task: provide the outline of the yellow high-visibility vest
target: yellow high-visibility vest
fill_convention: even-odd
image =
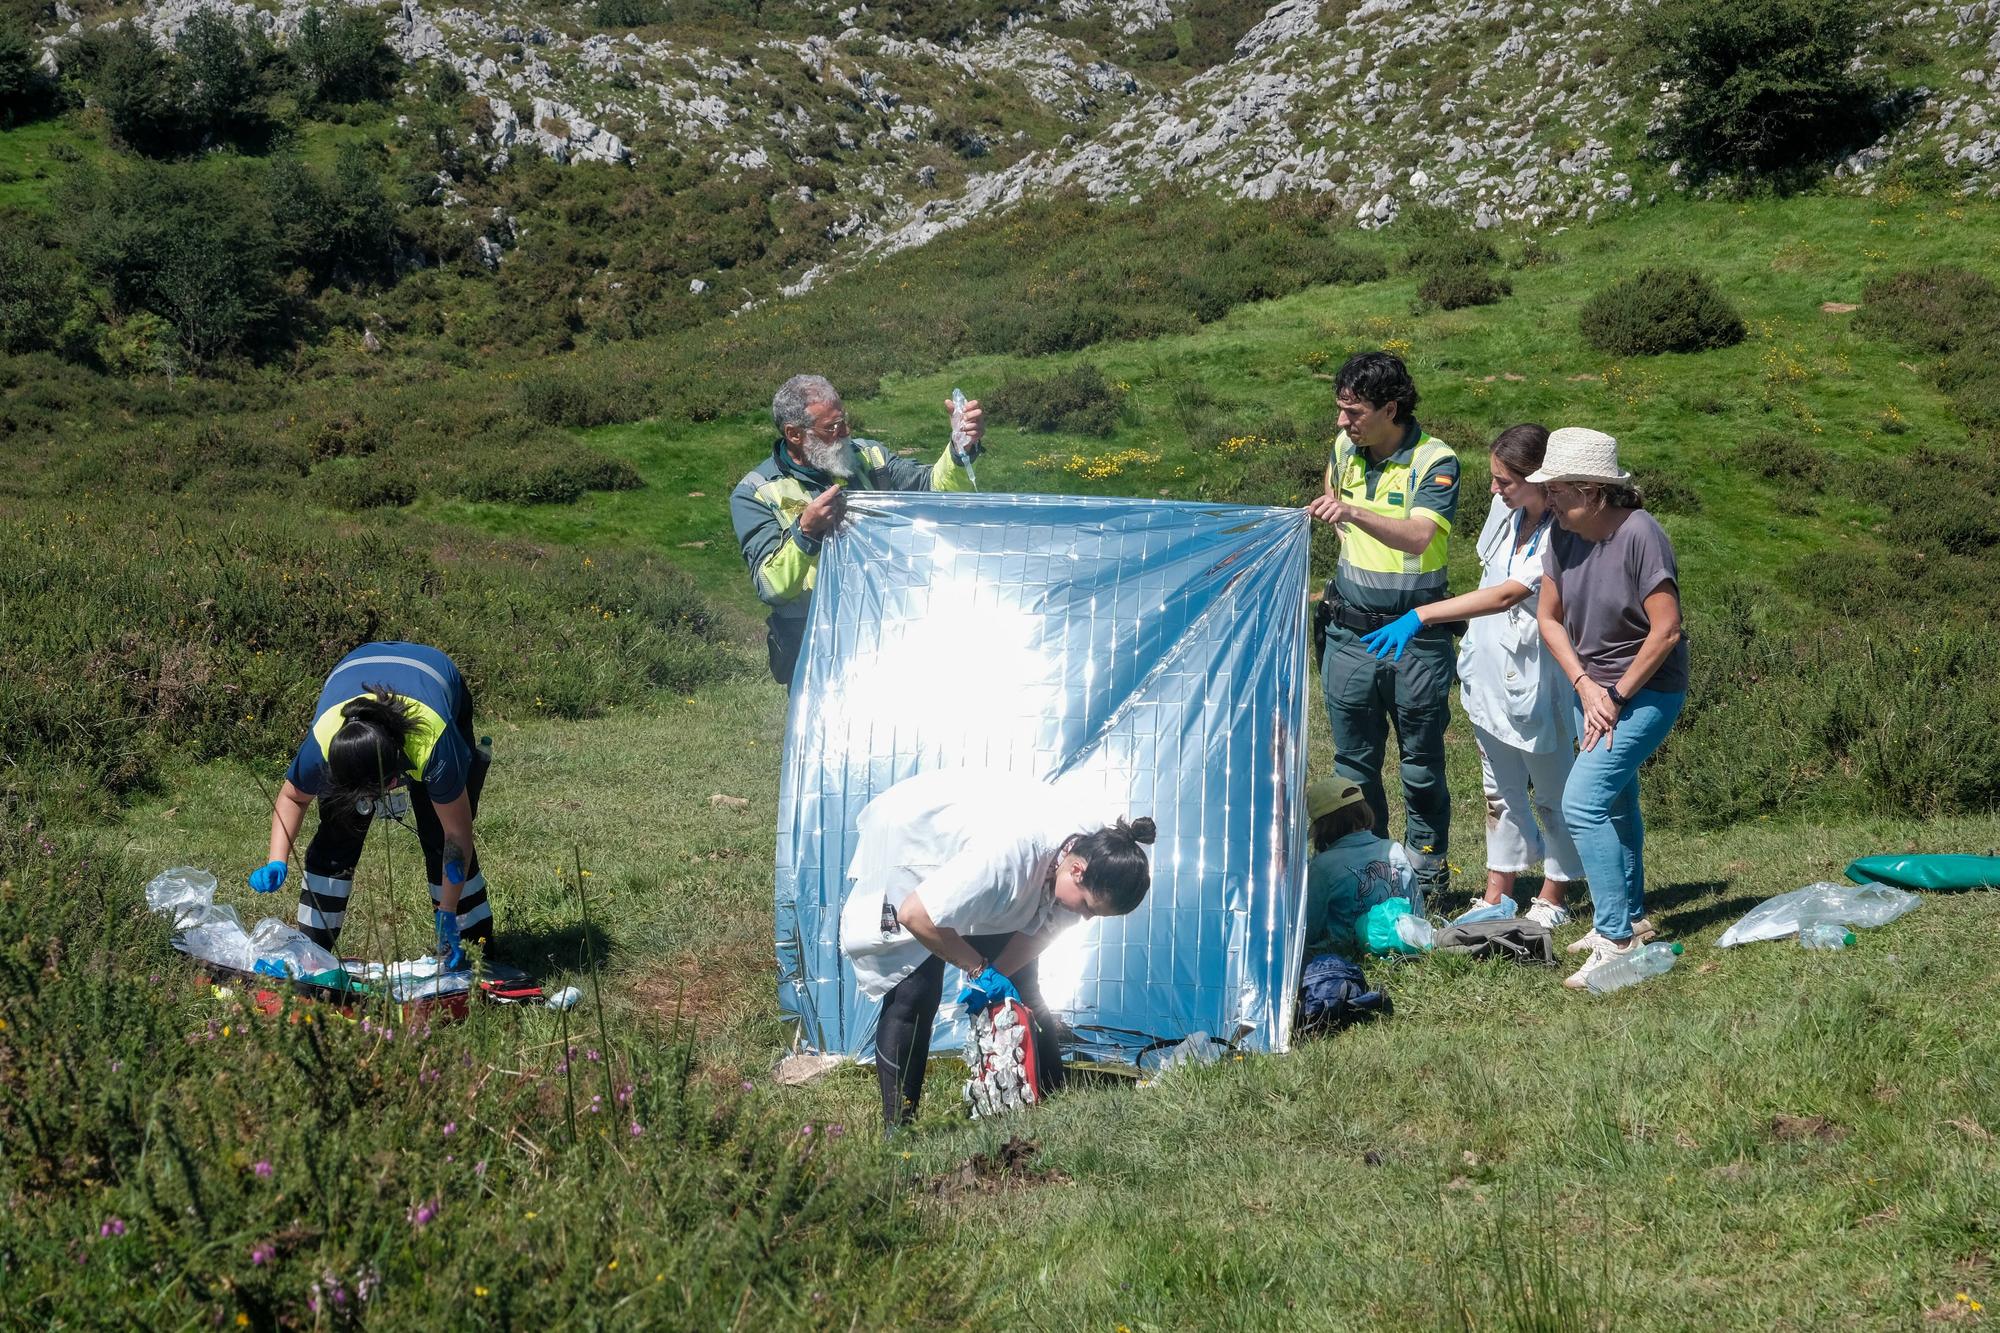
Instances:
[[[1447,565],[1450,523],[1439,513],[1434,533],[1424,549],[1413,555],[1388,546],[1354,525],[1342,527],[1336,585],[1360,592],[1357,603],[1373,611],[1407,610],[1442,597],[1448,588]],[[1366,455],[1343,431],[1336,439],[1326,472],[1326,487],[1337,490],[1344,502],[1386,518],[1407,519],[1414,515],[1418,489],[1441,465],[1457,462],[1453,449],[1421,431],[1405,459],[1394,454],[1374,475],[1371,489]]]

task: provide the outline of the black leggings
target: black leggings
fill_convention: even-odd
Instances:
[[[888,993],[876,1030],[876,1064],[885,1124],[891,1127],[914,1120],[920,1102],[933,1026],[941,1003],[945,961],[934,954]],[[1038,963],[1031,962],[1010,979],[1033,1015],[1033,1035],[1039,1079],[1044,1092],[1061,1087],[1064,1074],[1053,1015],[1047,1015],[1038,984]],[[984,956],[997,958],[1013,934],[966,936],[967,941]]]

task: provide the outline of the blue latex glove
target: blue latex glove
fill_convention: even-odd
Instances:
[[[466,965],[458,920],[455,912],[437,909],[435,913],[437,944],[437,954],[443,961],[444,969],[448,971],[462,970]]]
[[[958,1002],[968,1015],[980,1013],[1006,1000],[1020,1001],[1020,995],[1013,982],[988,965],[976,976],[971,978],[958,997]]]
[[[1364,648],[1379,658],[1393,656],[1393,660],[1399,662],[1409,644],[1424,627],[1417,611],[1413,609],[1389,624],[1362,637],[1361,642]]]
[[[465,878],[465,871],[462,862],[452,859],[445,862],[443,872],[447,882],[456,885],[463,885]]]
[[[247,880],[249,886],[259,893],[271,893],[282,887],[288,872],[287,862],[283,860],[273,860],[249,873]]]

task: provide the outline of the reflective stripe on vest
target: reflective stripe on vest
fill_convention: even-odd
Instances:
[[[419,701],[402,696],[393,696],[407,708],[414,725],[404,747],[408,764],[407,777],[421,781],[426,766],[445,729],[445,719],[433,709]],[[355,699],[348,699],[335,704],[320,715],[314,722],[312,733],[324,759],[330,752],[331,741],[345,723],[342,710]],[[357,694],[354,698],[372,697]]]
[[[1352,524],[1342,528],[1337,577],[1357,587],[1403,591],[1415,594],[1447,589],[1449,531],[1438,524],[1424,550],[1413,555],[1388,546]],[[1456,458],[1449,447],[1421,433],[1407,462],[1387,462],[1378,472],[1374,497],[1367,494],[1367,458],[1343,433],[1328,471],[1337,477],[1343,502],[1393,520],[1412,517],[1418,488],[1432,468]]]

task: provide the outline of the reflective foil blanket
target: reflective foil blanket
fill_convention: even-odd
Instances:
[[[1066,496],[860,493],[848,499],[849,522],[822,552],[806,648],[793,689],[777,819],[776,928],[780,1002],[797,1021],[799,1049],[871,1059],[879,1004],[861,996],[837,939],[858,815],[871,799],[905,777],[939,768],[986,768],[1083,786],[1159,823],[1150,896],[1134,914],[1075,925],[1042,956],[1039,983],[1047,1010],[1075,1032],[1077,1057],[1124,1061],[1200,1029],[1266,1052],[1285,1049],[1298,977],[1306,859],[1304,845],[1308,519],[1302,510]],[[945,1005],[933,1035],[933,1049],[961,1048],[966,1032],[955,1006]],[[961,977],[948,968],[944,994],[957,994]]]

